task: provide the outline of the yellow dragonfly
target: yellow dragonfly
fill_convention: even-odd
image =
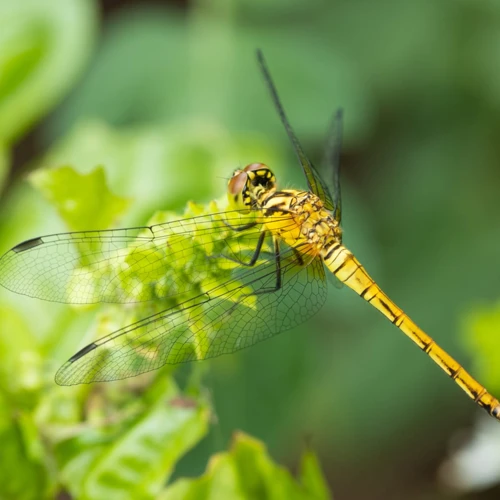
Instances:
[[[414,323],[379,287],[356,258],[342,243],[339,167],[342,115],[338,111],[327,157],[334,172],[333,194],[305,154],[289,123],[262,54],[258,51],[258,62],[273,101],[305,175],[310,191],[277,188],[275,175],[264,163],[254,163],[235,171],[228,184],[229,210],[142,227],[124,229],[76,232],[37,237],[18,244],[0,258],[0,283],[11,291],[45,300],[77,304],[154,302],[158,306],[155,312],[89,344],[72,356],[56,373],[56,383],[68,385],[121,379],[157,369],[164,365],[211,358],[250,346],[304,322],[320,309],[326,298],[325,268],[385,316],[416,344],[464,390],[467,395],[494,417],[500,420],[500,403],[459,364]]]

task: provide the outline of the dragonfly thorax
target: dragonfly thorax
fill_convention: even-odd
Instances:
[[[243,170],[236,170],[233,175],[228,184],[228,198],[230,206],[237,210],[248,210],[256,207],[263,198],[273,193],[276,189],[276,179],[272,171],[265,164],[259,163],[254,163],[246,166]]]
[[[276,191],[264,199],[261,208],[262,218],[265,228],[290,246],[297,248],[300,252],[319,256],[333,244],[341,241],[341,228],[330,212],[324,208],[323,202],[312,192],[290,189]]]

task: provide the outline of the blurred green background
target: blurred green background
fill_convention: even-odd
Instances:
[[[271,166],[285,187],[306,185],[256,66],[255,48],[263,49],[289,117],[309,156],[319,164],[332,111],[342,105],[345,115],[342,173],[344,241],[394,301],[496,395],[500,393],[500,56],[500,2],[492,0],[349,1],[259,0],[132,1],[118,0],[2,0],[0,6],[0,253],[33,236],[61,231],[144,224],[157,209],[183,212],[188,200],[204,203],[225,194],[226,179],[234,169],[259,160]],[[391,324],[348,289],[331,286],[326,306],[310,322],[243,352],[179,369],[167,368],[145,382],[124,382],[73,389],[56,387],[52,376],[60,364],[95,335],[101,321],[125,321],[120,307],[84,309],[40,302],[0,290],[0,434],[2,440],[0,498],[189,498],[208,498],[205,484],[175,480],[203,475],[211,455],[230,448],[231,435],[238,429],[265,443],[272,460],[287,467],[296,478],[264,460],[262,444],[244,436],[217,463],[233,470],[240,441],[260,458],[242,463],[243,477],[251,469],[267,486],[254,490],[244,480],[240,498],[292,498],[291,490],[270,491],[282,480],[302,498],[325,498],[329,496],[309,444],[314,450],[335,499],[500,499],[500,426],[492,425],[453,383]],[[228,482],[216,481],[213,469],[212,498],[237,498]],[[480,434],[497,448],[471,447]]]

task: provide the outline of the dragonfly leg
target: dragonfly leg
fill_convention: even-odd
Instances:
[[[249,262],[245,262],[242,260],[237,258],[224,255],[213,256],[212,258],[223,258],[230,261],[237,263],[241,265],[249,267],[253,267],[258,259],[259,255],[260,255],[265,238],[268,232],[264,231],[260,235],[257,244],[256,248]]]
[[[274,252],[276,264],[276,283],[274,287],[259,289],[261,290],[256,290],[252,293],[244,294],[241,297],[243,300],[248,297],[266,294],[270,293],[274,293],[280,290],[282,286],[282,277],[281,258],[278,239],[274,237],[274,246],[275,252]],[[235,303],[227,312],[228,315],[231,315],[239,304]]]
[[[299,266],[303,266],[304,265],[304,261],[302,256],[300,252],[294,247],[291,247],[294,254],[297,262]]]
[[[224,225],[233,230],[234,231],[239,232],[255,227],[257,224],[257,222],[253,222],[249,223],[239,226],[234,226],[227,222],[228,221],[223,220]]]
[[[274,287],[260,289],[255,291],[252,293],[242,295],[241,298],[244,299],[251,296],[260,295],[271,293],[274,293],[281,289],[282,285],[282,277],[281,258],[279,244],[278,239],[274,237],[274,245],[275,253],[274,251],[276,266],[276,283]],[[230,314],[235,310],[238,305],[236,302],[228,311],[228,314]]]
[[[281,257],[279,245],[279,242],[277,238],[273,239],[274,244],[276,268],[276,283],[274,287],[270,288],[264,288],[260,290],[256,290],[253,294],[247,294],[247,296],[254,295],[269,293],[273,293],[281,289],[282,285],[282,278]]]

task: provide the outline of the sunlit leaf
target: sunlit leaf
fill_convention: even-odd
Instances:
[[[492,390],[500,390],[500,337],[498,333],[500,328],[500,302],[494,305],[477,307],[470,312],[465,318],[465,325],[464,323],[465,335],[464,340],[470,350],[473,354],[476,367],[475,371],[481,375],[481,379]]]
[[[184,16],[172,9],[153,8],[149,5],[135,4],[133,11],[122,9],[115,11],[112,20],[103,34],[95,60],[80,88],[52,120],[53,134],[62,135],[82,118],[98,117],[111,124],[120,126],[157,121],[159,116],[169,116],[171,121],[175,111],[185,116],[186,108],[188,104],[184,99],[186,88],[186,76],[188,68],[186,26]]]
[[[58,211],[61,217],[72,231],[92,228],[103,229],[110,227],[127,208],[129,201],[112,193],[107,186],[104,169],[100,167],[95,168],[90,174],[80,174],[70,167],[62,167],[58,168],[37,170],[30,177],[31,182]]]
[[[47,486],[48,476],[38,457],[30,456],[30,446],[26,447],[26,437],[23,433],[21,422],[12,414],[10,406],[11,401],[6,399],[0,392],[0,438],[2,445],[1,455],[3,459],[0,469],[0,497],[5,499],[12,498],[23,500],[33,499],[43,497]],[[30,444],[34,446],[35,442]]]
[[[96,3],[92,0],[56,0],[49,2],[40,2],[36,0],[20,0],[13,2],[1,2],[0,7],[0,23],[3,27],[0,37],[0,140],[10,143],[37,119],[54,106],[63,96],[75,79],[86,61],[93,41],[96,19]]]
[[[205,201],[215,196],[225,196],[227,181],[237,167],[244,163],[250,163],[262,158],[276,167],[277,174],[281,165],[276,147],[262,136],[257,136],[250,139],[246,136],[233,137],[216,122],[198,119],[190,121],[170,122],[168,126],[146,126],[138,128],[116,129],[102,122],[81,122],[53,147],[40,163],[42,169],[71,165],[82,174],[88,174],[98,165],[105,165],[107,177],[113,191],[125,193],[135,201],[124,223],[135,226],[157,210],[178,210],[185,206],[187,200]],[[193,151],[199,152],[193,157]]]
[[[41,365],[40,351],[37,345],[37,341],[20,313],[11,307],[0,305],[0,377],[3,381],[1,385],[14,393],[21,390],[31,391],[40,388],[43,382],[40,369]]]
[[[82,441],[82,451],[76,454],[74,459],[67,463],[63,472],[69,489],[80,498],[96,499],[105,498],[156,498],[172,471],[177,461],[207,433],[210,412],[206,405],[196,402],[192,405],[179,404],[176,390],[170,383],[160,399],[147,410],[145,414],[125,429],[113,440],[95,445],[86,450]],[[73,472],[78,472],[75,479]]]
[[[163,500],[197,500],[221,498],[283,500],[303,499],[312,500],[319,500],[332,498],[330,494],[315,458],[309,450],[303,457],[301,478],[302,484],[298,483],[284,467],[274,464],[262,443],[255,439],[242,433],[238,433],[229,452],[217,454],[211,458],[205,474],[198,479],[180,479],[167,488],[159,498]]]
[[[326,481],[320,466],[319,461],[316,455],[312,450],[308,449],[304,453],[302,457],[300,471],[300,480],[305,489],[315,498],[330,498],[329,488]]]

